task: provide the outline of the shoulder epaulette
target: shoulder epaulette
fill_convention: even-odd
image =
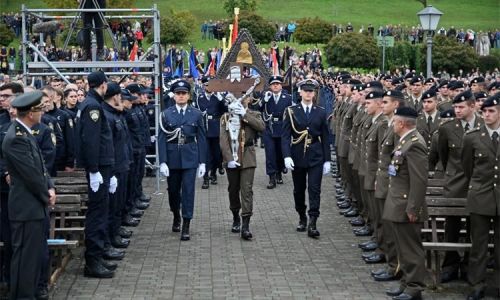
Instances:
[[[467,135],[475,132],[479,132],[480,131],[480,127],[476,127],[471,129],[465,133]]]
[[[325,110],[325,108],[321,106],[317,105],[315,106],[319,108],[320,108],[324,110]]]
[[[440,124],[440,126],[447,124],[453,121],[455,121],[455,118],[449,118],[445,120],[443,120]]]

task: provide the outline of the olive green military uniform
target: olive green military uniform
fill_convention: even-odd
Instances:
[[[351,132],[350,139],[348,159],[349,167],[351,168],[352,176],[352,184],[353,194],[357,202],[357,205],[360,212],[364,211],[361,194],[361,188],[359,179],[358,168],[359,170],[360,153],[358,150],[358,132],[360,129],[365,116],[364,107],[358,104],[357,111],[353,119],[353,124]]]

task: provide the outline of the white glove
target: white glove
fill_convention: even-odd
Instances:
[[[197,173],[197,177],[200,178],[204,176],[206,170],[205,165],[206,164],[203,163],[199,164],[199,165]]]
[[[272,96],[272,93],[269,91],[268,90],[265,94],[264,99],[266,102],[269,101],[269,100]]]
[[[156,139],[156,136],[150,136],[150,139],[151,143],[155,143]]]
[[[160,166],[160,171],[161,175],[164,175],[162,176],[168,177],[169,175],[169,170],[168,166],[165,163],[161,163]]]
[[[93,192],[97,192],[99,189],[100,184],[104,183],[103,182],[103,178],[99,171],[95,173],[89,173],[90,186]]]
[[[240,164],[235,161],[229,161],[227,165],[229,169],[230,168],[232,169],[234,168],[238,168],[236,167],[242,166]]]
[[[114,176],[110,178],[110,182],[109,193],[114,194],[116,191],[118,183],[117,178]]]
[[[220,102],[221,101],[224,100],[224,97],[221,92],[217,92],[216,95],[216,96]]]
[[[284,163],[286,168],[290,170],[294,170],[294,163],[291,157],[288,157],[284,158]]]
[[[323,166],[323,175],[325,175],[329,173],[330,173],[331,167],[330,161],[328,161],[324,163]]]

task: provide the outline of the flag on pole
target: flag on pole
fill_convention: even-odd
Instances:
[[[279,73],[279,67],[277,57],[276,49],[272,48],[271,50],[271,54],[272,72],[273,76],[281,75]]]
[[[184,74],[184,65],[183,67],[184,62],[182,58],[179,62],[179,63],[174,74],[174,77],[182,78]]]
[[[130,53],[129,60],[131,61],[135,61],[137,57],[138,50],[138,46],[137,42],[135,42],[133,47]]]
[[[190,54],[189,59],[189,73],[192,77],[196,79],[200,77],[199,69],[199,64],[196,57],[193,46],[191,46]]]
[[[232,46],[235,42],[238,36],[238,14],[235,14],[234,20],[233,23],[233,27],[231,39],[231,44]]]
[[[173,72],[172,67],[172,57],[171,52],[172,51],[168,50],[168,53],[165,59],[164,66],[164,70],[163,75],[165,78],[169,78],[172,77]]]

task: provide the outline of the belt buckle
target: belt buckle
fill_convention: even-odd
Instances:
[[[178,138],[178,144],[181,145],[185,144],[185,137],[182,135],[181,134]]]
[[[279,118],[275,117],[274,119],[273,117],[273,122],[278,122],[279,120]]]
[[[213,116],[211,115],[207,115],[207,119],[210,120],[214,119],[213,118]]]
[[[312,138],[308,137],[307,139],[306,137],[306,146],[309,146],[312,142]]]

